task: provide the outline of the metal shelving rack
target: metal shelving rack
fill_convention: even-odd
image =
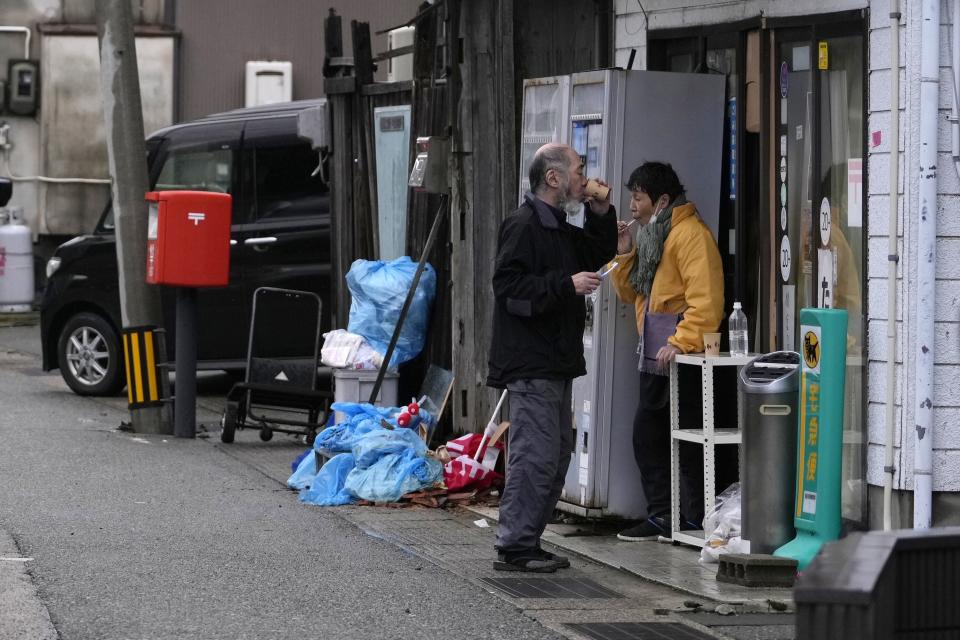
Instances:
[[[706,536],[703,530],[680,532],[680,491],[679,442],[685,441],[703,445],[704,483],[704,499],[705,513],[709,513],[715,505],[715,463],[714,446],[724,444],[741,444],[741,434],[739,425],[716,425],[714,413],[714,368],[722,366],[744,366],[757,355],[733,356],[722,352],[720,356],[707,356],[700,354],[678,354],[670,367],[671,464],[671,540],[703,548]],[[703,429],[679,429],[679,400],[678,365],[697,366],[701,368],[702,392]]]

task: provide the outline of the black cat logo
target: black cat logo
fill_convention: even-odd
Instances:
[[[803,355],[806,366],[812,369],[818,367],[820,356],[820,345],[818,337],[813,331],[807,331],[804,337],[803,348]]]

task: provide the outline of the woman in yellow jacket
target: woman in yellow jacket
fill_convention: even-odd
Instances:
[[[621,300],[635,305],[638,332],[649,344],[641,342],[639,394],[633,434],[635,455],[641,471],[643,489],[646,497],[648,520],[618,534],[619,539],[635,541],[670,535],[670,456],[669,379],[664,375],[670,362],[677,354],[703,351],[703,333],[717,331],[723,317],[724,299],[723,268],[715,239],[698,214],[695,205],[686,200],[684,189],[671,165],[648,161],[633,171],[626,186],[632,191],[631,215],[640,225],[635,244],[628,223],[619,222],[617,267],[613,274],[613,284]],[[685,498],[681,528],[697,528],[703,517],[703,469],[700,448],[682,442],[680,462]],[[681,416],[697,418],[701,415],[699,399],[690,394],[681,394]],[[644,334],[646,314],[667,314],[674,317],[665,325],[651,315],[650,331]],[[694,390],[699,388],[698,376],[693,375]],[[681,389],[687,388],[684,382],[688,375],[682,375]],[[681,367],[680,374],[686,374],[689,367]],[[652,329],[656,319],[659,331]]]

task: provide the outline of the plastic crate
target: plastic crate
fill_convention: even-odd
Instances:
[[[379,372],[374,370],[334,369],[334,402],[368,402]],[[398,374],[387,373],[384,378],[375,403],[378,406],[397,406],[398,398]],[[336,412],[335,420],[339,424],[345,417],[341,412]]]

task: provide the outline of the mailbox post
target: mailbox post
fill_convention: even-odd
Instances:
[[[198,312],[197,288],[226,286],[229,280],[230,234],[232,197],[228,194],[191,191],[148,192],[145,197],[149,204],[149,218],[147,252],[147,283],[177,287],[176,332],[175,338],[176,380],[174,402],[174,434],[178,437],[194,438],[196,427],[196,376]]]

